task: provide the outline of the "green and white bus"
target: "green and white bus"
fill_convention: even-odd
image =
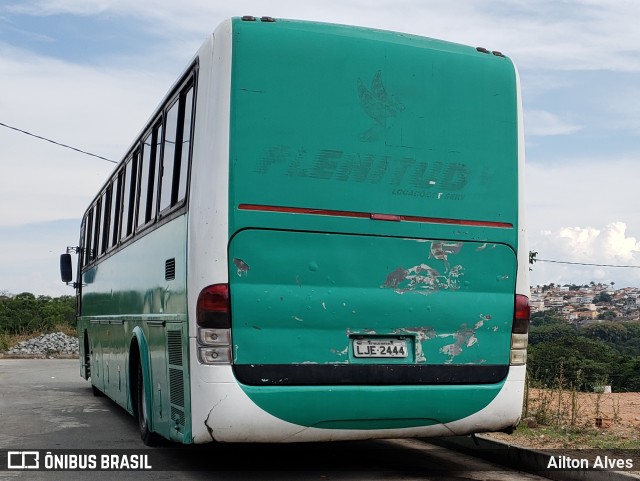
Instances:
[[[529,308],[528,255],[525,244],[523,196],[524,151],[519,78],[513,62],[502,53],[407,34],[349,26],[248,16],[225,20],[203,44],[90,205],[82,221],[76,279],[81,375],[138,419],[142,439],[149,445],[161,437],[181,443],[234,442],[294,442],[442,436],[509,430],[520,421],[524,389]],[[71,282],[71,253],[60,258],[64,281]]]

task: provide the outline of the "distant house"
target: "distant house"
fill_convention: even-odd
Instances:
[[[541,299],[532,300],[530,302],[531,311],[534,312],[541,312],[547,310],[545,306],[545,301]]]
[[[635,321],[640,320],[640,310],[636,309],[634,310],[628,311],[625,315],[625,319],[628,320]]]
[[[546,305],[550,307],[562,307],[564,304],[564,298],[560,296],[551,297],[553,296],[549,296],[545,298],[545,305]]]
[[[577,304],[588,304],[592,302],[594,297],[595,296],[583,295],[577,295],[579,296],[575,296],[570,299],[569,300],[570,303]]]
[[[574,307],[570,305],[567,305],[562,307],[561,312],[563,316],[568,317],[569,315],[575,311],[575,309]]]
[[[575,315],[575,319],[576,319],[580,321],[589,320],[593,320],[597,318],[598,314],[598,312],[594,310],[578,310],[573,313]]]
[[[530,303],[532,312],[538,312],[554,310],[569,322],[583,324],[599,322],[598,318],[601,313],[607,312],[606,317],[623,321],[634,320],[640,320],[640,289],[633,287],[614,289],[612,285],[600,283],[596,284],[571,290],[567,286],[549,285],[531,287],[531,294]]]

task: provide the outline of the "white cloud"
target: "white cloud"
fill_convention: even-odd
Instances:
[[[454,2],[419,2],[408,0],[369,2],[353,0],[343,2],[274,0],[267,5],[255,0],[239,0],[230,4],[197,0],[152,0],[141,2],[122,0],[27,0],[4,8],[34,15],[52,15],[58,13],[85,15],[111,14],[131,18],[153,26],[156,34],[173,38],[186,35],[199,39],[213,30],[218,22],[227,17],[246,14],[336,22],[390,29],[500,50],[510,55],[523,67],[535,69],[584,69],[611,70],[640,72],[640,61],[635,46],[640,44],[640,31],[637,27],[637,20],[640,16],[640,2],[629,0],[610,0],[606,2],[587,0],[556,2],[545,0],[521,1],[505,0],[493,2],[490,6],[473,0],[461,0]]]
[[[23,292],[30,292],[41,295],[48,295],[56,297],[62,295],[73,295],[74,291],[60,280],[59,263],[59,255],[65,252],[66,247],[77,245],[79,237],[79,221],[57,221],[11,227],[0,226],[0,238],[2,238],[2,249],[0,249],[0,265],[2,266],[0,278],[0,292],[5,291],[15,294]]]
[[[606,114],[611,115],[611,128],[623,131],[627,130],[635,132],[636,135],[640,134],[640,87],[636,82],[631,85],[622,87],[615,92],[615,95],[607,95],[607,101],[605,109]]]
[[[563,258],[574,261],[597,263],[632,262],[640,252],[640,244],[635,237],[626,237],[626,224],[622,222],[613,222],[600,229],[592,227],[566,227],[555,232],[551,232],[547,235],[557,243],[556,251],[563,253]]]
[[[530,234],[547,230],[557,230],[564,226],[571,225],[577,226],[604,225],[614,221],[622,221],[630,228],[640,232],[640,213],[636,206],[640,200],[640,192],[637,186],[637,180],[640,176],[640,164],[636,158],[616,158],[616,153],[612,151],[611,155],[606,157],[580,158],[569,158],[555,157],[536,162],[529,161],[526,166],[526,186],[527,222]]]
[[[543,136],[570,135],[582,129],[582,126],[563,120],[557,115],[551,112],[536,110],[529,110],[525,112],[525,125],[527,136]]]
[[[622,222],[613,222],[602,227],[565,227],[551,231],[543,231],[537,237],[535,250],[538,254],[537,258],[545,260],[534,264],[531,275],[532,285],[547,284],[551,282],[558,284],[570,283],[583,284],[591,282],[614,282],[620,286],[637,286],[640,279],[640,269],[631,266],[640,267],[640,241],[634,236],[627,235],[627,225]]]
[[[167,75],[139,72],[120,68],[80,66],[31,55],[0,45],[0,85],[3,91],[12,93],[0,97],[1,122],[65,144],[115,160],[119,160],[159,101],[172,80]],[[5,128],[0,128],[0,139],[3,146],[0,162],[2,173],[0,177],[0,204],[5,206],[0,214],[0,225],[15,225],[59,218],[78,218],[114,167],[111,163],[84,155]]]
[[[542,163],[529,163],[526,168],[526,198],[527,210],[526,223],[529,250],[537,251],[539,259],[544,259],[581,264],[640,265],[640,213],[636,207],[640,196],[637,186],[637,179],[640,175],[640,165],[634,158],[615,158],[612,153],[611,158],[547,159]],[[559,283],[581,283],[614,281],[619,285],[640,285],[640,269],[604,267],[549,263],[538,263],[533,266],[531,277],[532,284]]]

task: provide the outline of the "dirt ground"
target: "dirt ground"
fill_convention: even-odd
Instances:
[[[594,436],[603,439],[618,438],[620,442],[640,440],[640,393],[573,393],[569,391],[554,391],[530,390],[526,403],[522,422],[532,428],[527,434],[518,432],[511,435],[494,433],[487,436],[512,444],[541,449],[593,448]],[[560,425],[567,435],[556,437],[538,433],[542,425]]]

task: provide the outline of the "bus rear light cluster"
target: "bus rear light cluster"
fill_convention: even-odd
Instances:
[[[198,345],[198,358],[200,363],[205,364],[231,364],[231,350],[230,346],[208,347]]]
[[[229,289],[228,284],[215,284],[205,287],[200,293],[197,300],[196,311],[197,323],[199,327],[204,328],[230,329],[229,306]]]
[[[530,306],[528,297],[523,295],[517,294],[515,298],[514,318],[513,320],[511,340],[510,361],[510,365],[525,365],[527,360],[528,332],[530,320]]]
[[[205,288],[199,293],[196,308],[198,359],[202,364],[231,364],[232,360],[231,339],[231,328],[229,312],[229,289],[228,284],[215,284]]]

